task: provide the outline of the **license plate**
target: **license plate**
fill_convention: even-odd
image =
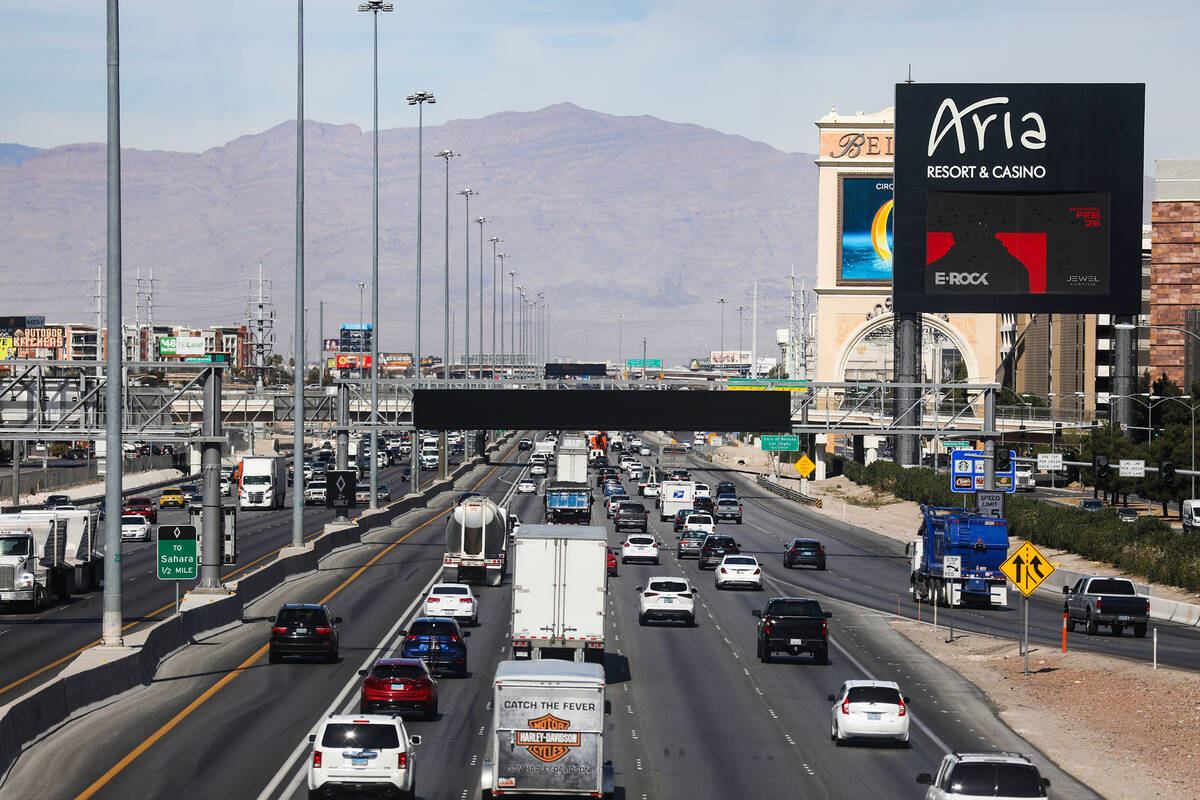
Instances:
[[[877,721],[881,720],[881,712],[868,712],[868,720],[873,721]]]
[[[1130,616],[1124,615],[1120,616],[1118,616],[1118,621],[1128,621],[1130,618]]]
[[[368,759],[364,758],[351,758],[351,765],[355,767],[366,767],[368,764]]]
[[[405,689],[406,685],[402,683],[397,684],[391,684],[389,688],[393,691],[401,691]]]
[[[789,640],[789,644],[794,645],[801,645],[804,643],[804,639],[794,638]]]
[[[296,630],[295,628],[295,633],[300,634],[305,634],[308,632],[306,628],[297,628]]]
[[[674,602],[674,599],[670,598],[664,598],[663,602],[669,604]]]

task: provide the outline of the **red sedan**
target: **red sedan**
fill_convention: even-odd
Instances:
[[[152,524],[157,524],[157,509],[150,497],[133,497],[125,502],[123,513],[127,515],[136,514],[143,516]]]
[[[370,670],[361,670],[360,675],[366,676],[361,687],[360,713],[370,713],[374,711],[422,712],[426,720],[436,720],[438,711],[437,684],[422,659],[396,658],[378,659]]]
[[[616,553],[613,548],[610,546],[606,548],[607,552],[607,575],[614,577],[618,576],[618,558]]]

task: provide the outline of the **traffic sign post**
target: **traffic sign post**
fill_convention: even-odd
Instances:
[[[980,491],[976,493],[976,505],[978,513],[998,519],[1005,519],[1005,492],[1001,491]]]
[[[948,590],[949,620],[949,637],[946,642],[953,642],[954,636],[953,614],[955,587],[950,583],[950,579],[961,579],[961,556],[948,556],[943,556],[943,576]]]
[[[1005,575],[1023,595],[1024,626],[1023,645],[1025,660],[1025,672],[1028,676],[1029,649],[1028,644],[1028,596],[1055,571],[1055,567],[1030,542],[1026,542],[1003,563],[1000,568]]]
[[[952,450],[951,455],[951,488],[953,492],[970,493],[988,489],[985,485],[985,454],[983,450]],[[1015,457],[1015,452],[1009,450],[1010,468],[1007,472],[994,471],[994,489],[1008,493],[1015,492]]]
[[[158,533],[156,561],[158,579],[175,581],[176,591],[175,612],[179,614],[179,581],[196,579],[198,575],[198,561],[197,530],[195,525],[159,525]]]
[[[357,473],[352,470],[334,470],[326,472],[326,507],[336,509],[338,516],[345,516],[348,509],[355,505],[357,488]]]
[[[627,369],[662,369],[662,363],[661,359],[627,359]]]
[[[765,435],[760,437],[759,442],[760,450],[767,451],[794,451],[799,449],[799,435]]]
[[[1140,460],[1120,459],[1118,466],[1118,477],[1145,478],[1145,460]]]
[[[806,453],[801,455],[800,459],[795,463],[795,467],[798,473],[805,479],[809,478],[816,466],[815,462]]]

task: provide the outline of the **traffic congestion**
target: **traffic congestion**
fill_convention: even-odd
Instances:
[[[897,597],[907,597],[907,563],[879,544],[816,528],[741,474],[715,468],[689,452],[663,453],[681,433],[609,434],[561,431],[514,437],[491,461],[468,472],[453,491],[364,538],[363,545],[333,552],[316,572],[287,582],[248,606],[241,624],[167,660],[145,689],[60,730],[24,754],[9,774],[5,789],[45,791],[53,754],[121,720],[127,736],[95,747],[82,762],[53,776],[63,796],[159,796],[173,784],[155,764],[184,762],[197,796],[338,797],[383,791],[394,796],[452,798],[541,793],[642,797],[713,797],[751,787],[785,796],[939,798],[987,796],[1096,797],[1008,728],[966,682],[902,639],[888,624]],[[220,769],[203,769],[203,744],[231,739]],[[874,606],[861,601],[869,586],[892,586]],[[538,461],[547,475],[530,475]]]

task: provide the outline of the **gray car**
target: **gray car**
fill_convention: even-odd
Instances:
[[[702,531],[685,531],[678,538],[677,550],[676,554],[678,559],[689,558],[699,558],[700,551],[707,534]]]

